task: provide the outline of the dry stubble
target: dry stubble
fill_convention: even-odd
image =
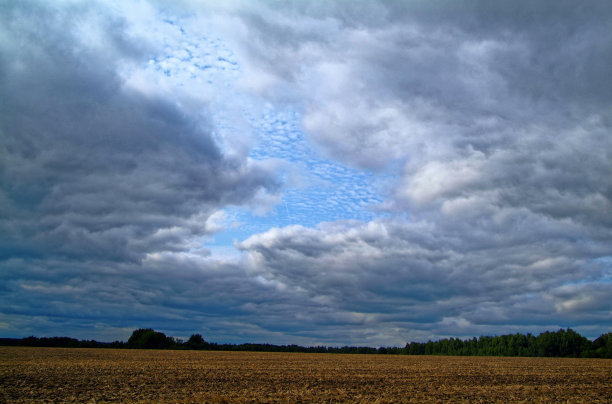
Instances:
[[[108,401],[139,402],[416,402],[439,401],[466,402],[612,402],[612,360],[591,359],[395,356],[375,355],[304,354],[181,351],[38,348],[0,347],[0,402],[103,402]]]

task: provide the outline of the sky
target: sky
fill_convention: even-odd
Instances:
[[[152,328],[182,339],[199,332],[208,341],[231,343],[263,342],[276,344],[402,346],[408,341],[546,331],[569,327],[590,338],[612,331],[612,5],[609,1],[320,1],[53,1],[0,1],[0,336],[66,336],[103,341],[126,340],[135,328]]]

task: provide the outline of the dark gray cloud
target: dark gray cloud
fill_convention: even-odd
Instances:
[[[237,342],[256,337],[227,324],[242,322],[254,327],[247,304],[259,304],[272,294],[279,305],[288,298],[272,288],[247,277],[242,269],[232,264],[209,260],[202,257],[167,254],[149,257],[139,264],[126,262],[112,263],[93,260],[86,262],[47,259],[43,260],[10,260],[4,262],[1,276],[4,286],[3,295],[6,299],[0,321],[10,324],[10,332],[24,334],[64,335],[68,332],[82,338],[89,338],[100,335],[115,339],[126,338],[136,326],[148,326],[166,330],[176,336],[188,336],[195,332]],[[259,334],[266,335],[266,330],[259,330]]]
[[[338,315],[351,315],[363,319],[363,325],[375,328],[380,324],[379,337],[392,330],[394,322],[409,335],[420,336],[410,328],[427,330],[428,335],[468,335],[495,329],[516,330],[566,326],[578,327],[596,324],[600,333],[610,326],[609,308],[610,303],[609,262],[598,262],[594,257],[609,254],[609,241],[589,240],[585,243],[577,243],[573,238],[581,234],[571,222],[552,230],[546,219],[532,214],[528,219],[515,224],[512,233],[504,226],[486,229],[440,227],[430,222],[377,221],[366,223],[329,224],[313,230],[298,226],[276,229],[247,239],[239,246],[249,253],[252,271],[268,280],[305,293],[312,301],[325,304]]]
[[[181,337],[197,331],[220,341],[264,341],[277,343],[402,345],[406,340],[536,331],[571,326],[591,337],[609,331],[611,323],[612,189],[611,84],[607,77],[612,60],[611,8],[607,2],[467,2],[319,3],[297,1],[269,4],[246,2],[169,7],[180,15],[193,12],[191,26],[212,26],[230,42],[241,69],[243,89],[253,96],[302,111],[307,138],[330,158],[393,178],[381,207],[388,217],[370,222],[326,223],[312,229],[294,226],[255,235],[237,245],[245,258],[228,261],[204,257],[201,238],[216,228],[208,219],[224,206],[253,204],[258,192],[278,190],[273,173],[245,157],[246,152],[227,154],[213,136],[217,127],[205,101],[150,90],[155,85],[123,73],[144,63],[162,46],[102,5],[53,5],[27,1],[0,8],[0,329],[14,335],[68,333],[80,337],[126,338],[134,326],[153,326]],[[167,57],[178,65],[177,52]]]
[[[275,187],[274,180],[266,170],[246,161],[225,157],[212,139],[213,124],[182,111],[179,102],[141,93],[124,85],[118,71],[126,61],[144,62],[141,53],[122,30],[122,23],[109,17],[94,17],[96,10],[60,9],[37,5],[30,8],[21,5],[3,12],[4,47],[0,87],[2,102],[0,121],[2,137],[2,208],[4,212],[0,228],[4,238],[0,255],[62,256],[71,259],[140,260],[146,253],[192,249],[191,243],[207,231],[206,220],[215,211],[229,204],[246,204],[258,189]],[[82,19],[92,25],[104,42],[102,50],[91,38],[77,36]]]
[[[207,105],[200,102],[198,115],[182,107],[182,99],[144,93],[126,83],[122,70],[145,63],[155,49],[144,39],[132,36],[124,20],[99,4],[54,5],[35,2],[4,4],[0,10],[0,217],[0,271],[3,285],[0,289],[0,330],[11,335],[44,334],[125,338],[128,329],[149,324],[187,332],[205,328],[202,313],[215,313],[219,317],[239,311],[240,302],[256,294],[241,270],[218,262],[215,266],[201,261],[203,237],[219,227],[208,219],[225,206],[250,204],[258,191],[276,192],[278,185],[273,173],[258,163],[243,158],[226,156],[213,140],[214,124],[207,116]],[[159,258],[174,252],[188,255],[177,260]],[[242,286],[250,290],[241,299]],[[216,298],[225,291],[226,298]]]

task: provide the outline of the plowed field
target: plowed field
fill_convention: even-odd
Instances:
[[[105,402],[110,401],[133,402],[364,402],[522,402],[612,402],[612,360],[581,359],[461,357],[256,353],[228,352],[80,349],[0,347],[0,402]]]

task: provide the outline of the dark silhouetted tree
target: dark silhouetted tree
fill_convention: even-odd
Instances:
[[[206,349],[208,345],[208,343],[203,339],[202,335],[198,334],[194,334],[182,345],[188,349],[192,349],[196,350],[201,349]]]
[[[138,329],[133,332],[126,344],[126,348],[141,349],[167,349],[175,346],[174,338],[168,337],[163,333],[154,331],[153,329],[148,328],[146,329]]]
[[[594,351],[596,357],[605,358],[612,358],[612,333],[608,333],[602,335],[598,338],[594,340],[592,344],[592,348]]]

